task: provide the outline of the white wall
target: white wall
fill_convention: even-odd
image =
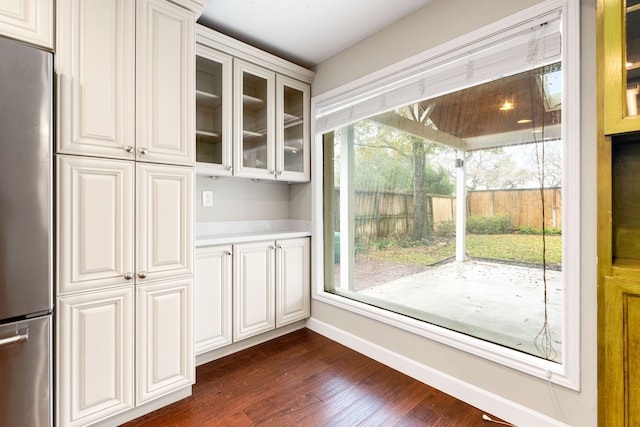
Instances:
[[[479,394],[486,392],[503,398],[535,413],[542,414],[571,426],[588,427],[597,425],[597,372],[596,225],[596,140],[595,77],[595,0],[581,0],[581,95],[582,99],[581,198],[581,388],[579,392],[566,389],[421,337],[316,300],[312,301],[312,320],[372,344],[380,351],[394,352],[413,366],[423,367],[427,377],[435,372],[457,379],[478,389]],[[315,96],[433,47],[535,4],[537,0],[455,0],[437,0],[423,9],[318,65],[312,91]]]
[[[297,184],[275,183],[263,181],[256,182],[248,179],[226,178],[214,178],[198,175],[196,181],[196,222],[237,221],[288,219],[311,220],[310,208],[311,204],[309,184]],[[213,207],[202,207],[202,190],[208,190],[213,192]]]

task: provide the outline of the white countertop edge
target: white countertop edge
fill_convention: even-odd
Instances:
[[[202,236],[226,235],[245,234],[250,233],[254,234],[259,233],[294,232],[311,232],[311,221],[286,219],[284,220],[263,220],[241,221],[225,221],[197,223],[195,228],[196,240]]]
[[[232,244],[253,242],[306,237],[312,236],[310,231],[274,231],[272,232],[256,232],[232,234],[221,234],[196,236],[195,245],[197,247],[215,246]]]

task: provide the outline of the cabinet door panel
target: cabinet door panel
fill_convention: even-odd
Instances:
[[[58,31],[56,59],[56,71],[58,78],[58,99],[59,105],[57,150],[62,153],[95,155],[114,158],[133,159],[135,155],[133,151],[135,134],[134,98],[135,72],[134,30],[135,3],[127,0],[104,0],[99,2],[84,0],[58,0]]]
[[[275,179],[275,85],[275,73],[247,62],[235,58],[234,63],[233,95],[234,99],[234,151],[233,155],[234,167],[234,175],[244,177],[271,179]]]
[[[275,328],[275,274],[274,270],[275,262],[274,256],[275,248],[272,242],[253,243],[234,245],[233,268],[233,289],[234,293],[233,334],[234,342]]]
[[[137,5],[136,45],[137,49],[136,77],[137,135],[138,160],[154,162],[192,165],[195,161],[194,125],[193,121],[195,105],[195,44],[194,15],[189,11],[164,0],[138,0]]]
[[[232,131],[232,57],[204,46],[197,44],[196,73],[196,158],[198,173],[207,173],[215,175],[232,176],[232,146],[233,142]]]
[[[195,272],[196,270],[194,303],[195,309],[195,329],[196,355],[224,346],[232,342],[231,320],[232,306],[232,247],[228,245],[216,247],[205,247],[196,249]]]
[[[57,181],[58,201],[57,212],[58,278],[57,283],[59,295],[75,292],[132,283],[123,276],[133,272],[133,243],[134,171],[133,162],[66,156],[57,156]]]
[[[193,348],[192,299],[192,278],[187,278],[138,286],[137,291],[137,309],[136,313],[137,335],[136,351],[137,357],[137,385],[136,404],[144,403],[193,383],[195,378],[195,368]]]
[[[310,126],[309,122],[310,108],[310,90],[309,85],[282,75],[277,75],[276,84],[277,103],[276,126],[277,131],[276,138],[276,166],[278,179],[290,181],[308,181],[310,177]]]
[[[57,354],[56,359],[57,375],[57,413],[58,425],[82,426],[105,418],[133,407],[133,290],[131,286],[111,290],[59,298],[57,306]]]
[[[185,167],[137,163],[137,266],[138,282],[145,282],[184,275],[192,275],[193,268],[193,168]]]
[[[53,6],[54,1],[48,0],[14,0],[10,1],[3,1],[0,5],[0,34],[13,38],[49,48],[53,48],[53,19],[54,15]]]
[[[277,266],[276,299],[276,328],[309,317],[310,311],[310,247],[308,237],[298,239],[282,240],[277,242]]]
[[[604,281],[605,325],[605,349],[607,357],[607,373],[605,385],[608,394],[606,413],[607,425],[631,426],[640,424],[640,407],[630,402],[637,402],[640,397],[640,386],[637,379],[640,374],[640,332],[637,327],[640,322],[640,282],[608,277]]]

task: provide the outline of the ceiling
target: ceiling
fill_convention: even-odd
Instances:
[[[432,2],[433,0],[230,0],[210,0],[201,17],[199,23],[249,44],[277,55],[300,65],[310,68]]]
[[[544,68],[527,71],[431,99],[423,102],[423,108],[430,104],[434,106],[430,118],[439,130],[463,139],[469,139],[482,136],[517,132],[525,130],[530,134],[532,128],[550,128],[561,123],[561,110],[559,106],[549,107],[545,102],[538,81]],[[505,101],[511,102],[511,107],[507,109],[501,108]]]

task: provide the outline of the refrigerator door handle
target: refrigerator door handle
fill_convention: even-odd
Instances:
[[[27,328],[16,332],[16,335],[11,337],[5,338],[0,339],[0,347],[16,343],[26,342],[28,340],[29,336],[29,332],[28,328]]]

